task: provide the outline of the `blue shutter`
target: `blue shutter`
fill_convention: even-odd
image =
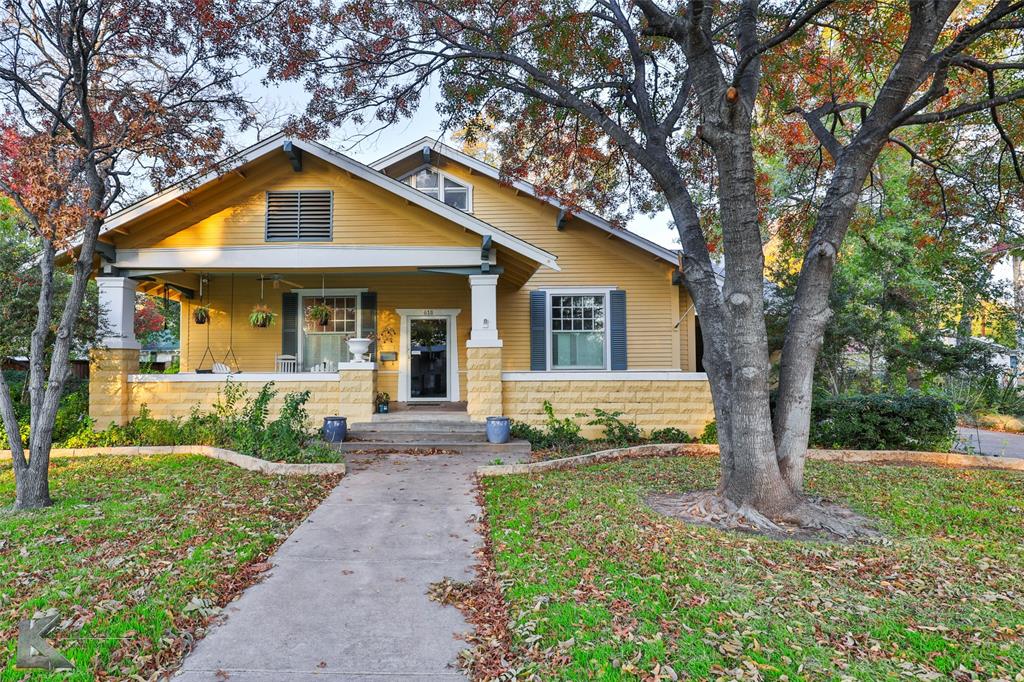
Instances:
[[[297,293],[282,293],[282,323],[281,327],[282,332],[281,354],[297,356],[299,308],[299,297]]]
[[[364,338],[369,337],[377,332],[377,292],[362,292],[360,295],[360,333]],[[371,344],[369,350],[369,357],[372,362],[376,357],[376,339]]]
[[[546,320],[547,296],[545,291],[531,291],[530,296],[530,365],[531,371],[543,371],[547,370],[546,349]]]
[[[626,308],[626,292],[622,290],[611,290],[609,294],[609,309],[611,356],[611,370],[627,370],[627,331]]]

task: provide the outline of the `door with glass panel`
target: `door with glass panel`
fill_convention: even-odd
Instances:
[[[347,340],[358,335],[358,320],[357,297],[353,295],[302,297],[304,323],[302,330],[301,360],[303,372],[330,372],[337,371],[339,363],[351,361],[351,355],[348,349]],[[331,311],[329,315],[313,317],[315,313],[321,310],[320,306],[325,306]]]
[[[410,354],[410,400],[449,400],[448,372],[448,355],[449,343],[447,318],[426,317],[414,317],[409,319],[410,338],[409,342]]]

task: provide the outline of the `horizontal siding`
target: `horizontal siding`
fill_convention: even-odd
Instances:
[[[245,372],[273,372],[276,357],[281,351],[281,321],[279,316],[274,326],[264,329],[250,327],[247,318],[253,306],[260,302],[259,284],[254,274],[235,276],[234,313],[231,304],[231,277],[226,275],[212,276],[208,290],[211,319],[206,325],[195,325],[191,312],[197,302],[187,302],[182,311],[182,371],[196,371],[207,346],[207,338],[216,361],[222,361],[230,346],[238,360],[238,368]],[[398,352],[401,326],[397,308],[457,308],[462,310],[456,320],[460,375],[460,392],[465,395],[466,342],[469,338],[471,319],[469,284],[465,277],[419,273],[399,274],[390,275],[328,275],[323,284],[328,288],[366,288],[378,293],[378,332],[389,327],[394,330],[393,340],[379,343],[379,350]],[[385,391],[397,400],[398,362],[379,364],[378,390]],[[264,303],[280,316],[281,294],[289,289],[265,285]],[[320,276],[290,274],[285,278],[303,288],[317,289],[321,287]],[[208,369],[212,363],[206,361],[201,368]]]
[[[462,228],[421,208],[409,205],[388,192],[361,180],[350,178],[339,170],[315,159],[306,158],[303,171],[272,175],[250,184],[233,205],[198,219],[195,223],[170,235],[150,243],[140,240],[130,240],[132,246],[177,247],[244,245],[265,244],[266,191],[333,190],[333,228],[332,243],[354,245],[402,245],[417,246],[454,245],[476,245],[480,243],[480,236],[467,234]],[[203,201],[199,201],[190,210],[203,215]]]
[[[671,266],[650,254],[575,218],[561,232],[555,228],[557,212],[553,207],[500,184],[490,178],[474,174],[454,162],[444,165],[444,170],[473,184],[473,210],[477,217],[556,255],[561,272],[540,268],[521,289],[499,288],[498,317],[499,333],[505,343],[503,358],[505,371],[529,371],[529,291],[545,287],[570,286],[615,286],[627,290],[628,369],[681,369],[676,328],[678,297],[671,283]]]

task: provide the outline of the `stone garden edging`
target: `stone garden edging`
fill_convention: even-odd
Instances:
[[[80,457],[106,455],[137,456],[146,456],[168,454],[191,454],[200,455],[226,462],[240,468],[265,474],[294,476],[299,475],[311,475],[346,474],[346,463],[318,463],[300,464],[271,462],[226,449],[202,445],[188,446],[134,446],[78,448],[52,448],[50,457]],[[0,459],[8,461],[11,457],[11,450],[0,450]]]
[[[910,465],[928,465],[949,467],[995,469],[1024,472],[1024,459],[1018,459],[977,455],[897,450],[832,450],[810,449],[807,454],[810,459],[835,462]],[[645,445],[601,451],[572,457],[528,463],[501,465],[489,465],[478,467],[476,471],[479,476],[486,477],[533,473],[576,468],[588,465],[625,459],[665,456],[718,456],[718,446],[701,444],[669,444],[665,445]]]

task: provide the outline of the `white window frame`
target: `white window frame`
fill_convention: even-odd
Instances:
[[[413,170],[399,177],[398,180],[405,184],[407,179],[425,169],[428,169],[438,174],[439,178],[439,193],[438,200],[444,203],[444,179],[447,178],[467,188],[467,205],[466,209],[459,209],[453,206],[456,210],[463,210],[467,213],[473,213],[473,185],[459,177],[448,173],[431,164],[422,164]],[[410,186],[417,191],[424,193],[417,188]]]
[[[303,336],[306,332],[305,327],[305,299],[351,296],[355,298],[356,308],[355,312],[356,318],[356,338],[361,338],[362,299],[361,294],[367,292],[368,288],[328,288],[324,289],[292,289],[291,292],[298,295],[298,311],[296,347],[297,351],[296,357],[298,367],[304,367],[304,341]],[[324,334],[342,334],[342,332],[320,332]]]
[[[548,372],[608,372],[611,365],[611,355],[610,332],[611,328],[609,292],[619,288],[615,286],[604,286],[600,287],[568,287],[545,289],[545,320],[546,334],[545,343],[546,367]],[[569,295],[602,297],[604,301],[605,318],[604,339],[604,366],[600,368],[589,367],[576,369],[572,368],[554,368],[553,363],[552,340],[553,336],[552,313],[552,295],[557,296]]]

